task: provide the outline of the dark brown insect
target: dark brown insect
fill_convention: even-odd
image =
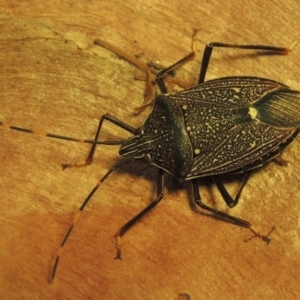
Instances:
[[[155,97],[153,110],[141,127],[135,128],[111,115],[105,114],[100,120],[94,140],[85,140],[40,132],[9,125],[0,121],[0,125],[15,130],[42,135],[50,137],[92,144],[91,151],[84,165],[91,164],[97,144],[114,145],[121,145],[119,153],[124,159],[114,165],[96,185],[82,204],[60,246],[52,273],[52,280],[55,275],[62,250],[81,213],[102,182],[104,182],[111,172],[122,165],[137,159],[145,159],[152,165],[158,167],[157,190],[157,197],[153,202],[119,229],[115,235],[117,253],[116,258],[121,258],[121,237],[141,218],[161,201],[163,197],[164,181],[164,173],[170,174],[180,181],[190,183],[194,202],[200,207],[231,221],[236,224],[248,228],[257,236],[268,242],[268,237],[257,233],[251,226],[250,222],[227,214],[210,207],[202,203],[198,185],[198,178],[212,176],[227,205],[232,208],[238,203],[242,190],[248,179],[251,170],[261,166],[281,153],[286,146],[291,143],[300,130],[300,92],[292,90],[287,86],[272,80],[263,78],[246,76],[221,78],[204,82],[205,77],[212,51],[215,47],[248,49],[265,51],[277,54],[287,54],[292,48],[286,48],[258,45],[240,45],[217,43],[213,43],[206,46],[204,53],[198,82],[195,86],[174,94],[168,94],[163,79],[166,74],[191,58],[193,53],[185,57],[170,67],[161,71],[156,74],[156,81],[162,93]],[[127,140],[117,141],[97,141],[105,120],[131,133],[133,136]],[[231,173],[245,173],[244,180],[235,198],[231,197],[217,175]],[[77,164],[63,164],[64,169]]]

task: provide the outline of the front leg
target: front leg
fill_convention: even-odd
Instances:
[[[92,163],[97,144],[114,145],[121,145],[125,140],[108,141],[104,141],[98,142],[98,140],[104,121],[108,121],[125,130],[133,134],[135,134],[137,129],[112,116],[108,114],[104,114],[100,119],[97,131],[96,132],[95,137],[94,139],[95,143],[93,143],[90,151],[88,156],[86,160],[81,162],[75,163],[70,163],[62,164],[63,170],[67,168],[74,167],[80,167],[84,166],[89,165]]]

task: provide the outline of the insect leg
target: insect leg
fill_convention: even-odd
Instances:
[[[168,92],[163,81],[163,78],[165,74],[167,74],[177,68],[181,65],[193,59],[195,55],[195,38],[199,30],[195,29],[193,31],[192,39],[191,52],[181,59],[175,63],[168,67],[158,72],[156,78],[157,85],[158,85],[162,93],[164,94]]]
[[[57,253],[52,273],[51,277],[51,281],[54,279],[57,269],[62,251],[69,237],[80,217],[82,212],[94,194],[98,189],[100,186],[107,178],[112,172],[124,164],[129,162],[133,160],[128,159],[130,160],[123,160],[117,163],[111,168],[108,171],[99,181],[92,190],[80,207],[77,213],[74,217],[70,226],[62,241]]]
[[[238,192],[234,198],[230,195],[223,184],[218,178],[217,176],[212,176],[213,179],[218,189],[227,205],[231,208],[232,208],[237,205],[241,195],[243,189],[248,181],[251,174],[251,171],[248,171],[244,173],[244,178],[243,176],[242,182],[239,188]]]
[[[192,36],[192,51],[186,56],[178,62],[174,64],[170,67],[164,70],[158,71],[153,67],[139,60],[134,56],[115,46],[101,39],[96,39],[93,44],[103,47],[126,60],[140,69],[145,72],[146,76],[142,79],[146,81],[144,103],[140,106],[134,109],[138,111],[142,110],[151,103],[155,96],[153,86],[153,82],[157,81],[156,78],[159,73],[159,77],[165,77],[171,71],[176,68],[180,65],[190,60],[194,57],[195,53],[195,38],[199,30],[194,29]],[[176,78],[168,77],[164,79],[169,83],[176,84],[184,88],[191,87],[192,84]],[[161,78],[160,82],[160,86],[161,90],[167,90]]]
[[[246,220],[235,217],[210,207],[202,203],[199,191],[199,188],[198,183],[196,178],[194,181],[193,179],[191,183],[192,185],[192,194],[193,192],[194,203],[203,209],[204,209],[233,223],[239,226],[247,228],[252,232],[255,236],[260,238],[268,243],[270,242],[270,240],[268,236],[262,235],[255,230],[253,228],[250,222]]]
[[[95,45],[98,45],[105,48],[115,54],[121,57],[145,72],[146,76],[146,80],[144,105],[141,108],[148,105],[152,100],[154,97],[152,83],[155,79],[155,74],[157,73],[155,70],[139,60],[134,56],[126,52],[121,49],[116,47],[105,41],[100,39],[96,39],[94,42]]]
[[[163,199],[164,177],[164,171],[160,169],[158,170],[157,185],[157,198],[152,202],[144,209],[134,217],[125,224],[116,232],[115,237],[115,245],[117,252],[115,259],[120,259],[122,258],[121,251],[121,239],[124,234],[138,221],[147,213],[151,210]]]
[[[104,114],[100,119],[97,131],[96,132],[94,140],[95,142],[98,141],[98,140],[104,121],[108,121],[129,132],[133,134],[137,133],[136,132],[136,128],[133,127],[114,117],[108,114]],[[71,167],[79,167],[89,165],[92,163],[96,147],[98,143],[93,143],[91,149],[87,158],[84,162],[72,163],[67,163],[62,165],[64,170],[65,169]],[[120,144],[124,141],[116,141],[116,144]]]
[[[199,84],[204,82],[207,70],[212,52],[215,47],[224,48],[234,48],[250,50],[257,50],[266,51],[270,53],[282,55],[285,55],[289,53],[294,47],[297,42],[293,43],[290,48],[279,47],[260,45],[248,45],[230,44],[216,42],[212,43],[211,43],[206,46],[204,51],[202,60],[200,73],[198,81]]]
[[[163,81],[163,76],[167,73],[185,63],[190,60],[195,56],[195,52],[193,51],[169,67],[158,72],[156,79],[156,81],[162,93],[164,94],[168,92]]]

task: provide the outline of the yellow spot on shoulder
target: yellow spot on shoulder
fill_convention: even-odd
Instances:
[[[233,87],[232,90],[237,93],[240,93],[241,88],[235,87]]]
[[[255,119],[257,115],[257,113],[258,113],[256,109],[252,107],[249,107],[248,114],[250,115],[251,119]]]
[[[199,155],[200,153],[200,149],[198,148],[197,147],[194,151],[195,155]]]

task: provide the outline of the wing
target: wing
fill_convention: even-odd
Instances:
[[[258,166],[265,156],[270,159],[280,152],[290,142],[288,142],[298,131],[300,127],[300,92],[290,90],[288,86],[266,79],[254,77],[229,77],[210,81],[174,95],[168,95],[169,99],[175,101],[182,109],[187,131],[191,141],[194,155],[189,171],[186,175],[186,180],[204,176],[233,172],[247,166],[248,170],[252,166]]]
[[[188,180],[193,178],[232,172],[248,165],[253,164],[253,168],[256,166],[255,162],[259,161],[270,153],[274,153],[273,157],[278,154],[278,150],[282,149],[281,145],[285,144],[290,137],[296,132],[296,129],[284,130],[271,127],[267,125],[254,120],[244,124],[240,124],[231,129],[218,144],[194,157],[189,173],[186,176],[187,181]],[[267,158],[271,159],[272,157]]]
[[[279,90],[284,90],[289,89],[289,87],[281,83],[268,79],[256,77],[226,77],[209,81],[177,93],[168,95],[168,97],[178,104],[181,105],[187,103],[197,103],[203,105],[212,105],[224,108],[237,108],[252,105],[261,100],[262,97],[271,92],[275,92]]]

